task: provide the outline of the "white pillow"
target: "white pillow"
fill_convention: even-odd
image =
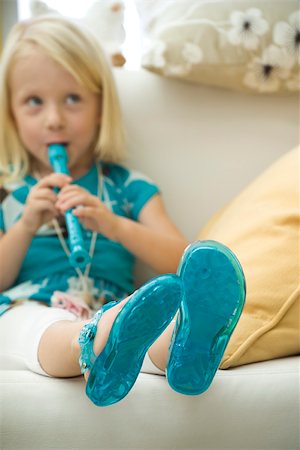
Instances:
[[[142,58],[143,67],[164,76],[177,78],[188,81],[257,93],[300,92],[300,9],[298,0],[218,0],[214,1],[190,0],[174,0],[160,3],[160,7],[152,0],[152,4],[156,6],[156,10],[139,10],[144,14],[143,21],[146,27],[148,42]]]

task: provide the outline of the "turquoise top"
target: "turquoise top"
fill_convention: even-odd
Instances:
[[[159,191],[157,186],[148,178],[137,172],[115,164],[102,163],[94,166],[83,176],[73,182],[86,189],[94,195],[97,195],[98,185],[98,177],[102,175],[102,191],[99,196],[105,205],[116,214],[137,221],[140,213],[145,204]],[[75,271],[70,265],[69,260],[62,247],[55,230],[50,223],[41,227],[36,234],[29,247],[18,276],[12,288],[0,294],[0,304],[17,300],[16,296],[21,295],[15,287],[29,281],[33,284],[41,286],[58,275],[65,278],[67,283],[68,279],[77,276]],[[134,257],[126,248],[119,243],[111,240],[98,233],[89,276],[96,280],[104,280],[112,283],[125,292],[131,293],[134,288],[133,281]],[[0,229],[6,232],[22,215],[27,196],[32,186],[36,184],[37,180],[30,176],[26,176],[22,181],[1,187],[0,208]],[[37,291],[32,288],[26,298],[40,299],[49,302],[52,291],[62,287],[53,285],[53,289],[48,289],[48,293],[41,296],[50,298],[39,298]],[[83,236],[86,249],[89,250],[92,232],[83,228]],[[63,220],[60,225],[67,242],[67,231]]]

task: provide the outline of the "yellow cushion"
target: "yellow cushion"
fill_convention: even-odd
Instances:
[[[299,174],[299,165],[300,147],[284,155],[250,185],[235,199],[212,219],[199,234],[198,239],[212,239],[222,242],[234,251],[243,266],[247,285],[247,296],[244,310],[227,348],[221,365],[222,369],[254,362],[272,359],[300,353],[299,319],[300,277],[299,263],[300,259]]]

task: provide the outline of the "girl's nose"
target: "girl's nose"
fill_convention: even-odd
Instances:
[[[46,108],[45,120],[47,128],[51,129],[52,130],[62,129],[65,125],[65,120],[64,115],[62,109],[59,105],[55,105],[51,104],[53,105],[49,105],[47,109]]]

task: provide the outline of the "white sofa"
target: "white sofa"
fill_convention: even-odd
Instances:
[[[141,374],[129,395],[121,402],[110,407],[96,408],[84,394],[84,382],[80,377],[71,379],[52,379],[31,373],[24,367],[23,362],[11,356],[10,360],[1,360],[0,374],[1,380],[0,426],[1,430],[0,448],[4,450],[97,449],[166,449],[295,450],[299,448],[299,356],[253,364],[218,372],[210,389],[199,397],[188,397],[175,393],[168,386],[164,376]],[[271,162],[297,144],[299,140],[299,98],[291,96],[252,96],[164,79],[142,70],[134,72],[118,69],[115,73],[127,126],[131,166],[148,174],[160,185],[170,215],[190,240],[195,239],[199,229],[216,210],[232,198]],[[136,274],[139,282],[151,275],[140,265]]]

